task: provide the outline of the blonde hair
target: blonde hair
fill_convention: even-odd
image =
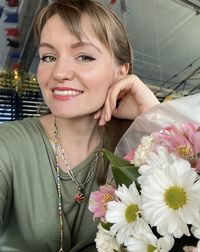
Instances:
[[[113,11],[102,4],[98,2],[91,0],[57,0],[52,3],[44,7],[39,12],[36,19],[34,26],[35,37],[38,43],[39,42],[43,28],[46,23],[52,16],[56,14],[60,16],[66,25],[67,29],[81,41],[82,37],[87,35],[82,33],[81,24],[81,17],[85,15],[90,18],[92,27],[96,35],[99,40],[108,50],[114,58],[118,65],[129,64],[129,70],[128,74],[132,74],[132,63],[133,59],[132,50],[128,38],[126,31],[120,20]],[[131,121],[127,120],[123,120],[112,118],[110,122],[106,125],[105,130],[106,140],[108,147],[112,152],[114,150],[119,140],[131,123]],[[105,183],[107,168],[108,164],[104,167],[102,166],[99,172],[99,184]]]
[[[133,62],[132,50],[128,38],[126,31],[120,20],[113,11],[102,4],[98,2],[90,0],[57,0],[51,4],[44,7],[38,14],[35,23],[35,37],[38,42],[40,39],[42,30],[45,24],[51,16],[55,14],[59,15],[62,19],[71,33],[77,37],[81,41],[82,36],[84,35],[81,29],[81,17],[84,15],[88,16],[91,20],[91,25],[97,37],[100,41],[109,51],[114,57],[117,63],[121,65],[128,63],[129,65],[129,74],[133,73],[132,72],[132,60]]]

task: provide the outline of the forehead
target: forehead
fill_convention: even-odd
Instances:
[[[81,40],[90,39],[90,37],[96,40],[99,40],[98,37],[94,31],[92,27],[90,18],[88,16],[84,15],[81,17],[80,23],[80,27],[74,26],[74,28],[72,24],[68,24],[57,14],[55,14],[49,18],[45,24],[42,30],[41,34],[41,38],[45,36],[46,36],[57,33],[58,34],[63,35],[66,33],[71,33],[71,35],[73,35]]]
[[[44,26],[41,34],[40,45],[43,43],[49,43],[53,45],[53,47],[57,48],[60,46],[65,46],[63,47],[69,46],[74,49],[73,44],[78,44],[79,41],[79,46],[79,47],[87,45],[97,49],[98,51],[103,53],[112,56],[112,53],[107,48],[99,39],[91,25],[91,19],[87,16],[82,16],[80,24],[80,31],[77,37],[77,34],[71,32],[72,29],[64,21],[59,15],[56,14],[51,17],[48,20]],[[78,48],[77,46],[74,48]]]

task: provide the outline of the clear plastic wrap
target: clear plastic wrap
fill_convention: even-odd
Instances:
[[[152,132],[160,130],[164,127],[176,122],[183,122],[190,121],[200,123],[200,94],[197,94],[185,97],[164,102],[155,106],[146,112],[137,117],[130,127],[125,133],[117,145],[115,153],[119,155],[119,156],[123,156],[127,154],[132,148],[137,146],[143,136],[151,134]]]

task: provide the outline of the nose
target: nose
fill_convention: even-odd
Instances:
[[[74,73],[72,64],[68,61],[67,60],[59,59],[59,61],[58,59],[54,68],[53,75],[52,74],[53,79],[59,82],[63,82],[67,80],[72,80],[74,77]]]

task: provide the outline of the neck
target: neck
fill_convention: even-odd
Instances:
[[[61,138],[61,142],[64,149],[69,159],[74,166],[84,160],[99,144],[102,131],[98,124],[97,120],[94,120],[92,116],[86,118],[72,119],[68,119],[56,118],[56,123],[59,134]],[[48,136],[51,142],[53,149],[54,147],[54,135],[55,127],[54,129],[55,117],[50,114],[49,115],[40,117],[40,120],[43,125]]]
[[[55,118],[54,121],[55,124],[55,128],[59,135],[62,146],[63,149],[65,153],[67,153],[68,158],[70,161],[70,166],[73,167],[80,163],[94,150],[99,143],[100,141],[100,130],[97,123],[94,123],[94,119],[86,121],[84,120],[78,120],[78,124],[75,122],[70,120],[70,122],[65,120],[64,122],[63,119]]]
[[[93,117],[86,117],[88,118],[69,119],[53,118],[56,122],[57,127],[62,139],[62,141],[68,142],[70,144],[76,144],[76,142],[79,146],[81,144],[87,146],[89,149],[90,143],[96,139],[98,141],[100,134],[100,129],[96,120],[93,119]]]

